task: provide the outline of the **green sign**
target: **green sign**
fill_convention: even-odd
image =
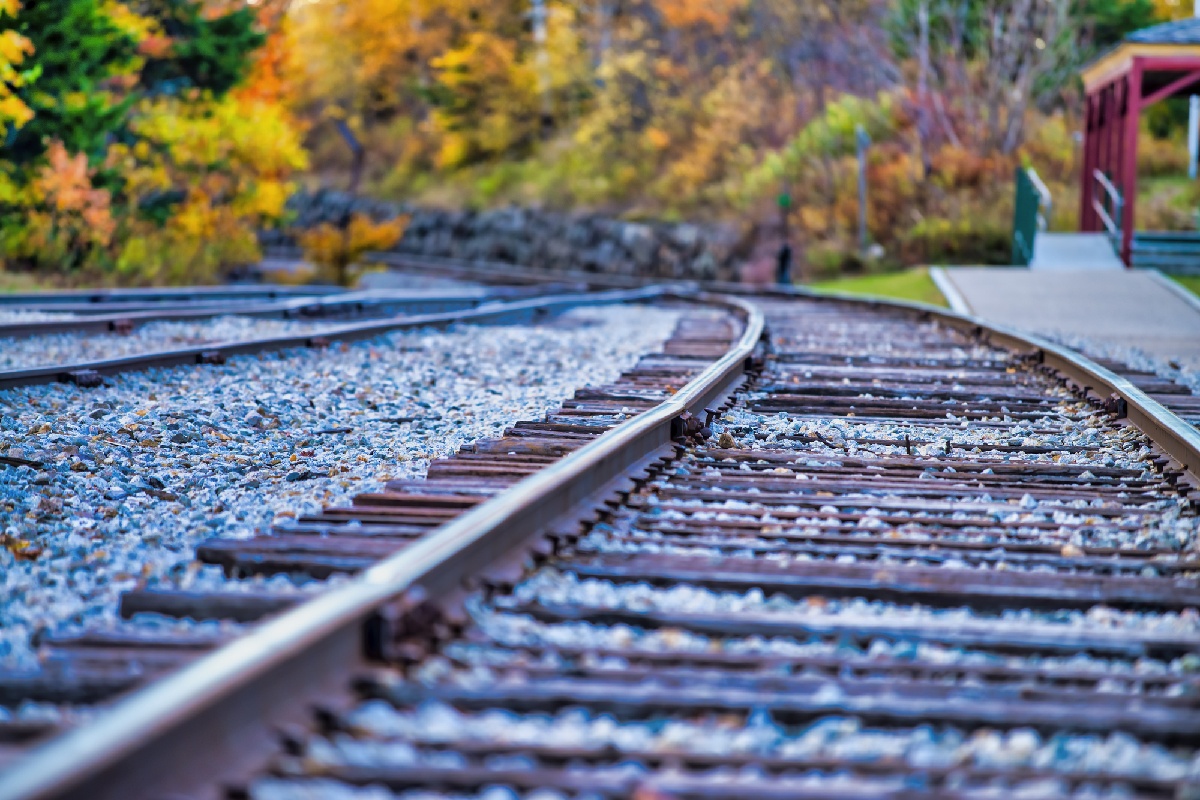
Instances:
[[[780,208],[785,209],[790,208],[791,202],[791,198],[789,193],[785,192],[778,195],[778,204]]]

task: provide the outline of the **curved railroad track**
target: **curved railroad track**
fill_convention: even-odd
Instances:
[[[349,291],[315,296],[246,301],[236,299],[213,301],[203,294],[189,300],[129,304],[121,303],[104,303],[85,309],[90,313],[58,313],[59,307],[50,304],[51,312],[35,300],[0,311],[12,315],[7,321],[0,314],[0,339],[76,333],[81,334],[111,333],[125,336],[147,323],[197,321],[232,315],[242,318],[292,320],[333,320],[371,317],[378,318],[399,314],[439,313],[474,307],[482,302],[526,297],[554,291],[569,292],[577,288],[553,282],[533,289],[510,287],[466,287],[450,289]]]
[[[124,611],[260,620],[251,633],[201,655],[219,642],[82,638],[48,644],[101,682],[122,659],[164,676],[16,759],[0,777],[0,798],[254,797],[457,797],[811,798],[1192,797],[1200,785],[1200,630],[1196,508],[1189,495],[1200,483],[1200,434],[1121,376],[1055,345],[933,309],[829,299],[693,296],[708,312],[685,314],[662,354],[646,357],[611,386],[581,391],[559,411],[433,464],[426,482],[405,482],[253,539],[203,545],[196,555],[236,576],[279,572],[355,576],[298,606],[295,597],[132,594]],[[83,703],[127,687],[90,687],[76,682]]]
[[[46,383],[64,382],[85,386],[99,385],[105,376],[133,371],[189,364],[220,364],[233,355],[271,352],[300,347],[327,347],[331,341],[353,341],[371,338],[390,331],[444,326],[456,323],[491,323],[533,318],[577,305],[627,301],[657,296],[662,291],[653,287],[602,294],[554,294],[530,293],[529,299],[489,299],[488,293],[440,294],[429,296],[375,292],[339,297],[329,301],[275,304],[266,309],[232,310],[235,317],[269,317],[305,321],[319,320],[326,315],[370,316],[367,320],[355,322],[322,321],[315,329],[279,336],[260,336],[163,349],[155,347],[145,352],[102,359],[0,370],[0,389]],[[63,321],[23,323],[18,326],[29,329],[55,325],[54,331],[116,331],[111,317]],[[221,315],[208,310],[192,312],[193,317],[178,317],[179,312],[149,313],[156,320],[192,318],[207,319]],[[48,331],[31,331],[25,335],[45,335]],[[127,314],[120,318],[132,326]]]

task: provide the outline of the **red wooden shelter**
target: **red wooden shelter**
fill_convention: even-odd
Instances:
[[[1086,232],[1108,232],[1124,264],[1133,266],[1137,250],[1192,252],[1194,258],[1200,234],[1137,234],[1135,229],[1136,165],[1140,114],[1150,106],[1169,97],[1200,92],[1200,19],[1194,18],[1155,26],[1132,33],[1116,48],[1087,67],[1082,74],[1086,92],[1085,135],[1081,201],[1080,230]]]

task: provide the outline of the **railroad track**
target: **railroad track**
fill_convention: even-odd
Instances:
[[[602,289],[628,288],[655,284],[658,278],[629,275],[616,275],[571,271],[551,273],[502,262],[478,261],[389,253],[371,254],[372,261],[403,272],[442,275],[450,279],[506,285],[534,286],[540,283],[560,281]],[[1194,427],[1200,429],[1200,397],[1184,382],[1133,366],[1123,361],[1092,356],[1097,363],[1138,387]],[[840,295],[819,293],[799,287],[751,287],[741,284],[712,281],[688,282],[707,291],[744,295],[804,298]],[[934,310],[919,304],[900,303],[913,309]],[[849,295],[841,299],[853,300]]]
[[[1200,429],[1200,395],[1196,395],[1189,386],[1182,381],[1160,375],[1144,368],[1138,368],[1120,360],[1100,358],[1094,358],[1098,364],[1125,378],[1168,408],[1186,422]]]
[[[441,295],[434,298],[388,299],[386,293],[380,293],[372,299],[353,299],[342,310],[353,315],[368,313],[393,313],[389,316],[375,316],[363,321],[322,323],[319,328],[284,335],[248,337],[232,341],[215,341],[166,349],[154,348],[147,352],[73,363],[29,366],[0,371],[0,389],[46,383],[64,382],[84,386],[99,385],[105,377],[123,372],[190,364],[220,364],[233,355],[271,352],[300,347],[327,347],[331,341],[352,341],[375,337],[389,331],[445,326],[456,323],[485,323],[509,321],[546,316],[564,308],[594,302],[598,304],[658,296],[662,290],[651,287],[597,295],[533,293],[529,298],[510,300],[502,298],[481,303],[484,297],[473,294],[457,297]],[[79,323],[68,322],[28,323],[28,326],[57,325],[71,326]],[[101,330],[110,330],[111,320],[98,321]],[[309,307],[305,305],[285,304],[289,310]],[[203,310],[199,315],[206,318],[218,315]],[[458,310],[425,311],[431,307]],[[271,314],[280,314],[280,306],[275,306]],[[399,307],[409,313],[393,314]],[[337,299],[331,302],[336,308],[342,301]]]
[[[619,386],[586,389],[554,418],[518,423],[509,435],[520,444],[477,441],[455,458],[433,462],[425,481],[390,481],[386,494],[360,496],[352,508],[331,508],[317,516],[301,516],[296,523],[252,539],[215,539],[197,548],[198,563],[223,565],[231,577],[255,578],[285,572],[320,579],[357,569],[401,547],[566,452],[576,449],[651,400],[680,384],[680,377],[697,368],[696,362],[668,355],[649,367],[631,372]],[[82,634],[47,636],[39,642],[45,669],[0,677],[0,706],[14,707],[21,703],[54,703],[67,713],[51,719],[0,719],[0,761],[18,756],[24,744],[54,732],[78,708],[99,703],[193,658],[232,633],[227,624],[221,637],[208,630],[169,631],[137,629],[88,631]],[[196,620],[250,621],[296,603],[305,596],[289,586],[268,593],[260,582],[241,589],[224,586],[221,591],[128,591],[121,597],[120,612],[126,618],[141,614]],[[470,320],[511,322],[576,306],[660,298],[661,289],[541,300],[501,314],[468,315]],[[368,518],[389,523],[357,536],[357,518],[369,512]],[[707,320],[702,320],[704,337],[712,334]]]
[[[246,636],[196,659],[216,642],[77,640],[49,643],[79,673],[141,658],[152,672],[187,664],[21,759],[0,776],[0,797],[384,797],[424,788],[426,797],[844,798],[1192,797],[1200,783],[1198,524],[1190,494],[1200,476],[1200,436],[1130,382],[1059,347],[933,310],[779,297],[706,299],[723,317],[683,319],[674,339],[609,388],[578,393],[559,413],[431,467],[429,482],[402,484],[257,539],[201,547],[198,555],[237,576],[285,572],[357,576],[297,608],[290,598],[135,597],[128,609],[249,620],[273,614]]]
[[[69,333],[85,334],[108,333],[127,335],[140,326],[155,322],[197,321],[233,315],[241,318],[293,320],[333,320],[372,317],[379,318],[401,314],[443,313],[476,306],[483,302],[533,296],[542,293],[571,291],[572,287],[556,284],[530,289],[506,288],[465,288],[450,290],[379,290],[336,293],[312,297],[294,297],[248,302],[229,300],[213,303],[204,294],[193,301],[165,301],[110,310],[111,304],[100,304],[99,309],[105,312],[78,314],[43,313],[36,303],[0,309],[14,314],[10,321],[0,321],[0,338],[19,338]]]

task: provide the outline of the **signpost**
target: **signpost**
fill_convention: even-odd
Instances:
[[[1200,159],[1200,97],[1193,94],[1190,99],[1188,137],[1189,155],[1189,178],[1194,180],[1197,176],[1197,164]],[[1194,0],[1194,16],[1200,17],[1200,0]]]
[[[867,191],[867,152],[872,141],[866,130],[860,125],[856,125],[856,145],[859,173],[858,179],[859,201],[859,221],[858,240],[860,252],[866,253],[869,245],[869,236],[867,224]],[[1195,1],[1200,4],[1200,0]]]

